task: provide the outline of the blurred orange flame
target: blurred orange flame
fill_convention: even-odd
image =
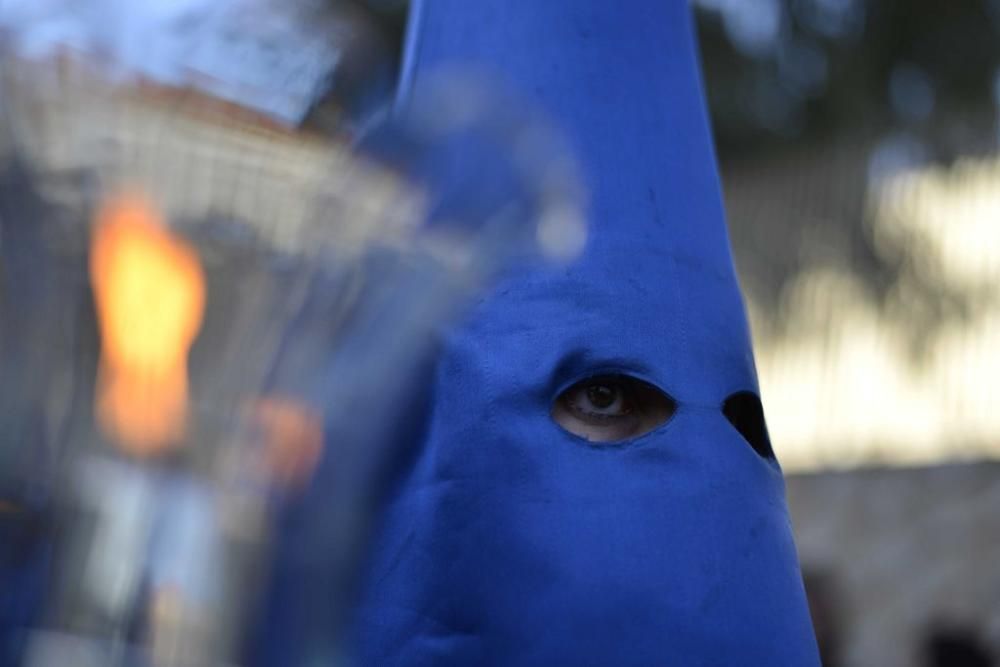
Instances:
[[[155,455],[177,444],[186,431],[188,406],[187,354],[201,325],[205,303],[205,276],[194,248],[165,230],[161,217],[152,204],[140,196],[129,194],[108,198],[98,211],[92,240],[90,270],[102,343],[95,412],[101,428],[126,452],[138,456]]]

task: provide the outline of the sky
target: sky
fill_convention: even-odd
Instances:
[[[301,3],[259,0],[0,0],[0,28],[11,37],[15,52],[22,57],[41,58],[66,50],[101,55],[122,66],[122,70],[166,84],[195,86],[224,99],[236,102],[292,124],[302,119],[340,59],[336,18]]]

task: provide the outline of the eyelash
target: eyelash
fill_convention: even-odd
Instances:
[[[598,413],[585,412],[577,410],[576,408],[571,406],[571,410],[581,419],[589,421],[596,425],[609,425],[619,423],[632,418],[631,413],[619,415],[609,415]]]

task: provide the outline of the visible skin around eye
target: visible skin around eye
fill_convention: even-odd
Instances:
[[[627,375],[603,375],[585,379],[566,389],[554,402],[551,409],[551,418],[566,431],[594,443],[617,443],[638,437],[657,428],[671,417],[675,409],[674,401],[652,385]]]

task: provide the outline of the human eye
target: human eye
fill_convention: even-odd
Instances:
[[[653,430],[668,420],[675,410],[674,402],[664,393],[652,385],[627,375],[617,374],[590,377],[574,384],[557,397],[551,409],[551,415],[554,421],[567,431],[592,442],[609,443],[619,442],[636,437]]]

